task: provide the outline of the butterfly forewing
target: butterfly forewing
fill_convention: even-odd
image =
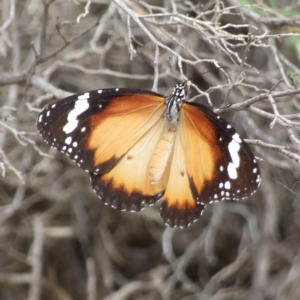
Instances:
[[[148,129],[152,127],[159,115],[154,113],[163,105],[163,97],[154,93],[139,91],[139,95],[134,91],[126,89],[108,89],[106,90],[97,90],[78,95],[68,97],[60,101],[45,108],[38,117],[37,126],[39,131],[46,142],[53,147],[66,154],[82,168],[93,173],[105,173],[114,167],[122,157]],[[153,115],[148,115],[150,110]]]
[[[164,97],[155,93],[140,91],[133,91],[125,89],[117,90],[104,90],[88,92],[81,95],[71,96],[45,108],[41,113],[38,119],[37,126],[45,141],[53,147],[66,154],[82,168],[90,172],[91,182],[94,190],[104,203],[121,210],[138,211],[146,205],[154,203],[161,197],[165,187],[167,178],[167,171],[154,186],[149,179],[149,165],[156,147],[167,129],[164,125]]]
[[[90,122],[90,117],[94,115],[99,114],[103,111],[109,102],[110,98],[108,97],[100,98],[98,91],[92,91],[83,94],[70,96],[53,104],[46,107],[40,114],[37,121],[37,127],[46,143],[62,152],[66,154],[81,167],[86,170],[95,170],[94,161],[94,153],[87,148],[87,144],[88,138],[92,130]]]

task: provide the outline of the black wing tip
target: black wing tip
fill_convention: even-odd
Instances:
[[[200,217],[206,205],[200,204],[197,203],[194,207],[189,207],[187,206],[183,209],[177,206],[174,206],[170,207],[166,201],[163,201],[162,204],[160,213],[164,223],[170,227],[174,227],[185,228],[189,226],[193,223],[197,221]]]

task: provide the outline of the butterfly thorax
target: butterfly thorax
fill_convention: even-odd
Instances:
[[[173,125],[178,124],[179,120],[180,112],[182,105],[186,99],[186,89],[185,84],[176,84],[175,86],[172,93],[169,97],[166,98],[165,102],[167,107],[166,112],[166,116],[167,118]]]

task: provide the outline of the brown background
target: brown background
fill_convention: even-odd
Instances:
[[[93,1],[86,16],[77,23],[76,19],[84,11],[85,1],[5,0],[0,2],[0,173],[0,299],[148,299],[212,299],[216,300],[247,299],[300,299],[300,225],[299,172],[300,150],[299,133],[300,105],[299,72],[299,6],[283,1],[272,7],[261,2],[257,7],[240,6],[238,1],[232,0],[222,3],[215,1]],[[120,212],[104,206],[92,191],[87,174],[63,155],[48,147],[37,133],[35,121],[39,111],[46,105],[73,93],[100,88],[119,87],[153,89],[168,96],[171,92],[175,83],[220,66],[228,67],[191,79],[190,97],[197,96],[194,100],[207,104],[208,96],[216,109],[226,101],[235,105],[217,111],[232,124],[249,143],[260,162],[262,183],[257,193],[245,201],[237,202],[228,201],[208,206],[200,220],[187,229],[170,229],[163,224],[159,215],[159,204],[136,214]]]

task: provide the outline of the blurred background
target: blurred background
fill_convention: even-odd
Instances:
[[[300,2],[290,0],[280,1],[228,0],[192,1],[160,0],[146,1],[114,0],[73,1],[35,0],[2,0],[0,4],[0,266],[0,299],[62,299],[115,299],[182,299],[187,300],[202,299],[226,300],[239,299],[300,299],[300,196],[299,183],[300,143],[299,136],[300,114]],[[169,96],[175,84],[191,78],[189,87],[191,100],[212,105],[246,139],[258,159],[262,174],[262,184],[252,197],[238,202],[226,201],[208,206],[199,221],[185,229],[171,229],[164,225],[159,214],[160,203],[139,213],[120,212],[103,205],[93,192],[87,174],[65,156],[46,145],[37,132],[35,123],[38,114],[43,107],[71,94],[96,89],[119,87],[150,89]],[[196,78],[191,77],[209,70],[214,70]],[[227,68],[215,70],[219,66]]]

